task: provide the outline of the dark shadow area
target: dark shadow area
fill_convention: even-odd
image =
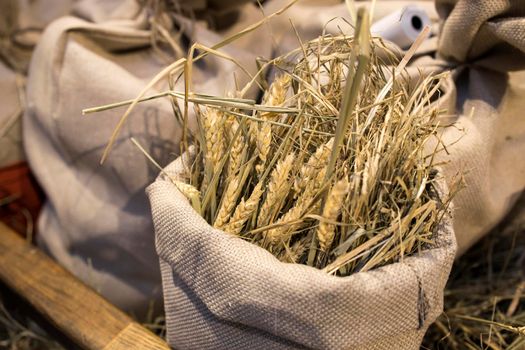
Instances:
[[[525,194],[521,193],[518,201],[506,218],[485,237],[455,262],[445,292],[445,311],[429,329],[421,349],[525,349],[525,337],[521,333],[525,324]]]
[[[82,349],[59,330],[55,327],[40,313],[26,301],[15,293],[8,287],[4,283],[0,281],[0,349],[35,350],[63,350],[61,349],[73,350]]]

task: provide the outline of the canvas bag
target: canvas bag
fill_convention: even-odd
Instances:
[[[181,130],[174,118],[170,102],[165,99],[139,104],[131,115],[105,165],[99,165],[103,149],[124,109],[117,109],[82,117],[81,109],[134,98],[142,89],[167,63],[152,49],[150,26],[135,1],[81,1],[74,6],[73,13],[79,17],[64,17],[52,23],[45,31],[35,51],[31,64],[27,92],[28,109],[24,117],[25,148],[29,162],[48,199],[39,218],[39,245],[60,263],[119,307],[138,316],[143,316],[153,300],[158,308],[162,304],[160,273],[154,246],[154,234],[149,205],[143,189],[155,178],[157,171],[128,139],[134,136],[161,165],[176,157]],[[194,84],[202,93],[223,94],[228,87],[222,83],[237,70],[231,62],[211,58],[195,68]],[[189,27],[181,18],[178,26],[188,31],[187,37],[194,40],[209,45],[221,40],[221,35],[208,30],[202,22]],[[255,71],[255,54],[268,55],[266,48],[248,51],[241,45],[232,45],[227,52]],[[239,20],[251,23],[260,16],[256,7],[250,5]],[[242,84],[246,82],[241,73],[236,72]],[[150,94],[167,87],[158,85]]]
[[[168,343],[178,349],[418,349],[426,330],[442,311],[443,292],[455,254],[456,245],[450,217],[446,216],[437,229],[435,246],[416,256],[367,272],[356,273],[347,277],[336,277],[306,265],[281,263],[269,252],[257,246],[212,227],[194,211],[186,198],[164,174],[147,188],[151,205],[156,235],[156,244],[162,272]],[[164,169],[173,179],[184,178],[183,156]],[[443,194],[447,187],[442,183],[438,191]]]
[[[326,349],[418,349],[427,328],[442,311],[443,291],[456,251],[455,240],[450,218],[443,221],[436,236],[436,246],[417,256],[371,271],[342,278],[328,275],[311,267],[281,263],[266,250],[210,227],[191,207],[186,199],[165,176],[161,175],[147,190],[150,199],[156,234],[156,244],[162,271],[168,342],[176,349],[288,349],[303,348]],[[174,178],[181,177],[184,168],[181,157],[164,170]],[[283,23],[274,23],[270,28],[275,33],[283,33]],[[277,41],[277,51],[282,51],[289,41]],[[298,5],[289,9],[293,14],[307,9]],[[308,31],[315,32],[312,26]]]
[[[525,102],[525,2],[517,0],[495,0],[475,2],[463,0],[455,1],[437,0],[436,9],[444,19],[438,45],[438,57],[451,68],[454,81],[453,95],[447,100],[448,112],[456,123],[455,127],[447,129],[443,136],[445,142],[450,144],[450,156],[442,158],[449,163],[444,167],[445,175],[450,178],[460,172],[464,174],[466,187],[455,198],[454,226],[458,242],[458,256],[462,253],[500,222],[513,207],[525,188],[525,120],[524,116]]]
[[[365,286],[355,284],[343,292],[324,281],[320,283],[303,271],[307,267],[283,265],[257,247],[250,247],[212,228],[193,212],[181,194],[162,176],[148,189],[157,235],[157,244],[163,276],[169,342],[177,348],[301,348],[355,348],[378,349],[384,348],[417,349],[424,332],[402,320],[390,318],[392,305],[387,286],[379,296]],[[503,87],[507,89],[506,107],[501,109],[498,104],[478,109],[479,120],[470,122],[466,137],[458,140],[458,129],[446,128],[443,138],[452,144],[451,157],[444,157],[446,177],[452,182],[455,175],[477,162],[484,169],[457,199],[460,207],[455,210],[454,222],[461,251],[466,249],[503,217],[512,204],[512,196],[523,189],[523,172],[493,161],[492,151],[508,159],[516,155],[515,151],[491,141],[499,131],[485,127],[487,113],[493,121],[501,114],[507,117],[495,123],[509,130],[515,122],[520,124],[516,117],[520,96],[524,96],[518,73],[511,73]],[[445,54],[450,36],[461,37],[466,17],[483,18],[469,32],[476,33],[476,27],[491,26],[491,17],[503,14],[513,16],[503,10],[500,1],[490,2],[475,9],[460,2],[454,15],[446,19],[454,4],[438,4],[438,10],[446,20],[440,42],[435,38],[428,40],[418,52],[410,70],[422,69],[424,73],[437,72],[452,69],[453,73],[444,85],[444,94],[439,101],[440,106],[447,109],[451,119],[464,123],[463,103],[467,101],[483,106],[484,101],[476,101],[481,90],[498,90],[502,86],[491,86],[487,80],[471,79],[466,82],[468,89],[459,88],[458,71],[476,69],[477,55],[461,61]],[[323,25],[316,14],[332,18],[345,12],[344,5],[327,6],[314,6],[305,8],[298,5],[289,10],[304,41],[309,39],[308,34],[317,36]],[[494,46],[492,64],[498,63],[502,38],[511,34],[507,48],[523,38],[521,28],[505,27],[506,33],[495,31]],[[349,298],[344,303],[352,306],[346,314],[346,328],[330,333],[342,320],[333,315],[329,318],[323,311],[336,309],[321,302],[336,302],[339,298]],[[437,297],[429,303],[434,318],[441,312],[444,283],[422,288],[434,292]],[[426,260],[438,265],[445,282],[454,250],[449,244],[447,260]],[[493,181],[486,186],[494,168],[500,171],[504,169],[513,174],[510,183]],[[486,36],[463,36],[462,48],[467,49],[475,41],[487,43]],[[398,337],[391,337],[392,328],[382,323],[382,316],[402,328],[406,326],[411,332],[397,331]],[[283,52],[295,47],[292,40],[280,39],[276,50]],[[491,201],[492,194],[500,192],[501,198],[492,206],[481,206],[478,201]],[[515,147],[523,138],[524,130],[519,128],[512,133]],[[351,301],[352,296],[359,295],[359,287],[373,300]],[[413,300],[402,308],[408,314],[415,312],[418,304]],[[403,269],[399,262],[372,272],[380,274],[386,269]],[[175,174],[181,170],[173,163],[166,170]],[[381,313],[373,314],[375,302],[381,305]],[[501,73],[505,77],[509,68],[508,58]],[[367,279],[361,273],[346,278]],[[378,8],[395,2],[378,2]],[[283,32],[273,26],[272,31],[278,34]],[[490,221],[484,219],[488,212],[492,217]],[[485,185],[485,191],[479,191],[480,184]],[[476,221],[476,230],[468,226]],[[490,77],[495,72],[483,71]],[[439,48],[440,57],[433,57]],[[520,51],[512,50],[521,59]],[[507,23],[501,16],[497,21]],[[308,315],[308,308],[316,311]]]
[[[24,157],[22,145],[22,129],[20,121],[23,110],[20,100],[19,95],[22,90],[23,77],[12,70],[2,62],[0,60],[0,90],[2,93],[0,99],[0,135],[0,169],[18,162],[22,161]]]

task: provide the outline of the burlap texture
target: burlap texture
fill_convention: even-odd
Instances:
[[[83,1],[76,3],[73,12],[78,17],[64,17],[50,24],[43,34],[31,61],[27,92],[28,109],[24,117],[24,140],[28,160],[48,199],[39,218],[39,245],[65,267],[121,308],[142,317],[153,300],[158,309],[162,303],[161,277],[154,245],[154,232],[145,187],[155,179],[157,171],[130,141],[130,137],[136,138],[161,165],[167,164],[177,152],[181,129],[174,117],[168,98],[139,104],[125,125],[108,160],[103,166],[99,164],[102,152],[125,108],[83,116],[82,109],[134,98],[153,77],[167,64],[152,46],[151,27],[134,0],[120,1]],[[213,57],[195,66],[193,81],[195,89],[203,93],[222,95],[233,87],[233,75],[237,74],[240,84],[246,83],[247,78],[233,63]],[[182,20],[175,25],[185,30],[178,42],[185,51],[190,38],[208,46],[221,40],[222,36],[207,29],[203,23],[196,23],[192,27]],[[256,50],[246,50],[244,46],[235,44],[224,50],[254,72],[256,54],[270,56],[269,48],[261,47]],[[252,5],[239,21],[253,24],[261,15]],[[153,94],[168,87],[158,85],[147,94]],[[175,89],[183,92],[183,87],[179,85]]]
[[[23,111],[23,107],[20,98],[23,93],[22,82],[22,77],[0,61],[0,156],[0,168],[16,163],[24,159],[22,143],[22,127],[20,122]]]
[[[510,69],[508,60],[513,58],[516,62],[520,61],[523,68],[522,56],[525,49],[525,2],[518,0],[494,0],[480,1],[458,0],[436,0],[436,7],[441,16],[445,19],[442,26],[439,44],[439,52],[442,56],[459,62],[478,61],[484,54],[506,56],[507,61],[500,61],[498,66]]]
[[[435,246],[403,261],[382,267],[369,272],[357,273],[347,277],[336,277],[304,265],[281,263],[267,251],[248,242],[212,228],[191,207],[187,200],[168,179],[161,175],[147,190],[151,204],[156,236],[156,246],[161,262],[169,344],[178,349],[295,349],[303,348],[328,349],[417,349],[427,328],[442,311],[443,291],[455,254],[456,245],[450,218],[446,217],[437,230]],[[184,170],[181,157],[164,170],[176,179]]]
[[[525,2],[497,0],[479,1],[446,1],[438,0],[435,5],[443,20],[437,53],[440,58],[432,63],[422,60],[419,64],[428,64],[438,72],[449,67],[452,71],[453,83],[447,103],[447,111],[455,125],[447,129],[443,136],[445,143],[450,144],[449,155],[442,158],[448,163],[444,167],[445,175],[450,179],[457,173],[464,173],[466,186],[455,199],[454,225],[459,247],[458,254],[461,254],[496,225],[510,210],[525,188],[525,119],[522,114],[525,109],[525,20]]]
[[[25,160],[22,142],[22,126],[21,119],[24,109],[25,78],[32,51],[38,40],[41,32],[45,25],[68,12],[71,0],[55,0],[53,6],[49,6],[46,1],[40,0],[29,1],[25,0],[2,0],[0,4],[0,168]]]

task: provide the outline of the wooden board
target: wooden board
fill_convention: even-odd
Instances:
[[[0,223],[0,279],[7,285],[31,304],[53,324],[74,342],[85,349],[103,349],[108,350],[133,349],[169,349],[168,345],[161,339],[148,330],[137,323],[71,274],[53,261],[46,255],[35,247],[29,244],[4,224]]]

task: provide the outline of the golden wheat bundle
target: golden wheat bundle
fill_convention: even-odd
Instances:
[[[309,264],[333,274],[347,275],[355,271],[365,271],[403,258],[431,245],[434,231],[445,212],[450,198],[440,198],[433,185],[438,179],[434,157],[441,147],[439,143],[439,111],[435,104],[444,75],[410,77],[404,68],[409,57],[402,60],[378,39],[369,37],[367,19],[361,16],[356,36],[325,35],[304,44],[298,49],[268,62],[264,72],[274,72],[273,82],[264,90],[261,104],[245,104],[242,99],[231,99],[211,97],[193,101],[199,127],[196,133],[187,128],[183,145],[193,144],[196,156],[187,171],[194,194],[199,193],[199,201],[190,196],[196,210],[214,227],[263,247],[283,261]]]
[[[444,199],[433,186],[441,178],[437,171],[436,154],[447,147],[440,142],[440,111],[437,103],[446,74],[410,74],[404,69],[429,31],[427,27],[404,56],[390,49],[381,39],[370,37],[367,11],[360,11],[356,23],[356,32],[353,36],[324,34],[313,40],[301,44],[299,48],[267,62],[242,90],[230,92],[229,97],[204,95],[191,91],[192,62],[209,53],[234,61],[216,50],[221,44],[209,49],[196,44],[189,53],[190,58],[198,48],[206,51],[193,59],[181,59],[168,67],[146,87],[144,91],[164,76],[181,77],[184,71],[186,91],[182,93],[171,90],[157,95],[85,110],[88,113],[130,104],[104,152],[104,160],[130,111],[138,102],[165,96],[184,100],[184,109],[173,103],[175,115],[184,127],[181,151],[187,152],[191,143],[195,155],[184,176],[188,181],[174,180],[176,187],[191,200],[193,207],[210,225],[254,243],[270,251],[282,261],[303,263],[341,275],[368,270],[403,258],[433,245],[433,236],[457,188],[450,188]],[[262,104],[242,97],[255,85],[262,89]],[[193,103],[198,129],[188,127],[188,106]],[[226,43],[254,29],[255,25],[225,41]],[[263,78],[265,74],[275,76],[270,85]]]

